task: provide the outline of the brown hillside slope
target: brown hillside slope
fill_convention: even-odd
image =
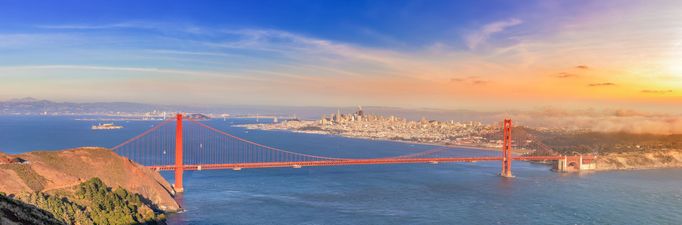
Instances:
[[[617,170],[640,169],[672,168],[682,168],[682,150],[660,150],[662,151],[640,152],[613,153],[599,156],[596,161],[596,170]]]
[[[180,208],[171,195],[171,186],[159,173],[139,165],[104,148],[88,147],[59,151],[43,151],[31,152],[8,156],[19,158],[26,161],[25,163],[0,164],[0,191],[10,194],[18,194],[24,192],[40,191],[45,192],[64,190],[68,190],[84,181],[97,177],[112,187],[122,187],[132,192],[137,193],[148,199],[160,210],[171,212],[178,211]]]

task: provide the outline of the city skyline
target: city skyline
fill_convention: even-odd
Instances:
[[[678,112],[682,101],[682,6],[677,1],[535,1],[520,5],[505,0],[481,3],[437,1],[278,2],[207,2],[200,4],[173,2],[67,2],[36,3],[3,1],[0,11],[4,18],[0,23],[0,59],[0,100],[29,96],[60,101],[90,102],[95,101],[123,101],[164,104],[338,106],[367,105],[427,108],[494,110],[530,109],[547,106],[575,109],[588,108],[636,109],[644,111]]]

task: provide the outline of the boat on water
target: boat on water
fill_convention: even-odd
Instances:
[[[94,125],[90,128],[93,130],[107,130],[120,129],[124,127],[119,125],[115,125],[112,123],[103,123],[105,124]]]

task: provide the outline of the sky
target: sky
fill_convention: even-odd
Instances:
[[[0,100],[24,97],[80,102],[105,101],[127,101],[147,103],[204,105],[231,105],[344,106],[363,105],[429,108],[485,110],[518,110],[554,107],[576,110],[597,108],[626,109],[679,113],[682,108],[682,1],[632,1],[628,0],[578,1],[401,1],[397,0],[345,1],[320,0],[316,1],[52,1],[0,0]]]

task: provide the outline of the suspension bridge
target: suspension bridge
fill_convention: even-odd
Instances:
[[[512,141],[511,137],[512,123],[511,119],[505,119],[503,125],[503,144],[500,152],[492,151],[464,151],[443,146],[425,151],[410,154],[378,158],[344,158],[321,156],[286,150],[250,141],[205,124],[200,121],[185,117],[181,114],[177,114],[175,118],[165,120],[136,136],[111,148],[118,154],[147,167],[157,170],[174,170],[175,176],[174,191],[183,192],[183,171],[188,170],[206,170],[225,169],[238,170],[250,168],[265,168],[288,167],[294,168],[309,167],[387,164],[446,163],[492,161],[500,161],[502,165],[500,175],[504,177],[512,177],[511,166],[513,160],[555,160],[564,167],[573,167],[580,170],[580,166],[593,160],[593,156],[516,156],[512,154]]]

